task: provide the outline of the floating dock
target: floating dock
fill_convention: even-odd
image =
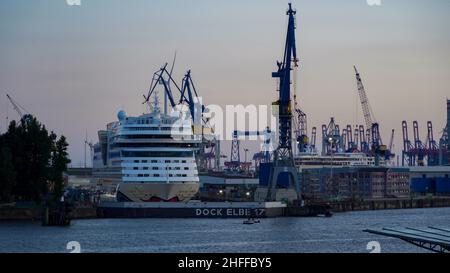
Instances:
[[[280,217],[285,215],[287,207],[286,204],[279,202],[199,202],[192,201],[180,203],[167,203],[163,202],[157,203],[144,203],[122,202],[104,202],[99,205],[97,211],[98,217],[103,218],[247,218],[252,217],[259,218]]]

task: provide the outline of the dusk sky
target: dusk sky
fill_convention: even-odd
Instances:
[[[129,115],[138,115],[145,111],[141,95],[146,94],[153,73],[165,62],[171,62],[175,51],[178,57],[173,77],[180,80],[187,69],[191,69],[197,89],[206,104],[259,105],[270,104],[277,97],[275,80],[271,78],[271,72],[276,70],[276,61],[282,58],[287,22],[287,0],[212,0],[81,0],[81,6],[68,6],[65,0],[0,0],[0,132],[7,130],[6,117],[17,119],[17,115],[5,97],[7,92],[51,130],[68,137],[73,165],[79,165],[84,156],[84,136],[87,129],[89,139],[97,142],[97,130],[105,128],[107,122],[115,120],[117,111],[124,108]],[[446,121],[446,98],[450,95],[450,0],[382,0],[382,6],[369,6],[365,0],[293,0],[293,6],[297,11],[297,50],[301,65],[297,78],[297,92],[300,105],[307,114],[309,128],[327,123],[330,117],[335,117],[341,128],[347,124],[363,123],[353,68],[356,64],[361,73],[376,120],[380,123],[383,138],[387,143],[392,128],[396,129],[395,153],[399,153],[401,146],[401,122],[418,120],[421,128],[421,139],[425,141],[427,120],[433,121],[436,139],[440,136]],[[223,153],[230,154],[228,147]]]

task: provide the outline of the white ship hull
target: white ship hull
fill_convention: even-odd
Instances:
[[[120,183],[118,187],[117,194],[118,201],[139,202],[179,202],[188,201],[196,195],[199,189],[199,182],[163,183],[128,183]]]

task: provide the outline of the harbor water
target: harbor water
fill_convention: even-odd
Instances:
[[[426,251],[397,239],[381,237],[363,232],[364,228],[379,229],[385,227],[450,227],[450,208],[432,208],[426,209],[371,211],[339,213],[330,218],[278,218],[262,219],[260,224],[243,225],[243,219],[108,219],[74,220],[70,227],[42,227],[40,222],[0,222],[0,252],[71,252],[67,248],[67,244],[74,241],[80,244],[80,252],[103,252],[112,253],[134,252],[138,253],[171,252],[221,252],[236,253],[240,252],[263,253],[281,252],[304,253],[368,253],[367,244],[372,241],[379,241],[383,253],[413,252],[418,253]]]

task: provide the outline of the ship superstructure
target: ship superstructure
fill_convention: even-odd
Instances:
[[[196,161],[194,153],[201,141],[200,137],[193,135],[191,119],[182,119],[182,113],[174,111],[169,115],[161,112],[156,104],[150,113],[135,117],[128,117],[124,111],[120,111],[117,116],[118,120],[107,125],[107,130],[99,131],[99,143],[95,145],[94,166],[93,170],[98,184],[107,184],[117,187],[117,200],[130,202],[177,201],[185,201],[191,199],[199,190],[199,180]]]

